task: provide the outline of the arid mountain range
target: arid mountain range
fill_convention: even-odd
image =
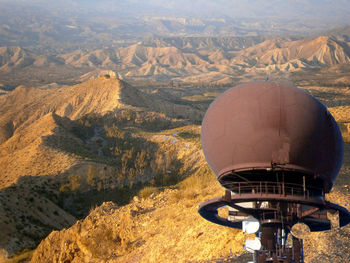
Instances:
[[[117,47],[92,50],[75,50],[68,52],[47,54],[16,46],[0,46],[0,230],[0,262],[17,262],[25,258],[40,262],[215,262],[236,256],[243,256],[236,262],[248,262],[247,256],[242,253],[242,244],[246,237],[238,231],[214,225],[201,219],[197,212],[198,202],[220,195],[222,191],[205,161],[200,144],[200,124],[207,107],[218,94],[238,83],[255,79],[279,79],[292,81],[325,103],[340,125],[345,143],[344,165],[332,192],[327,198],[343,205],[350,204],[349,188],[350,154],[350,40],[347,28],[320,36],[296,37],[189,37],[155,38]],[[306,262],[339,262],[347,258],[350,253],[346,243],[349,227],[313,235],[305,240]]]
[[[24,80],[28,75],[32,77],[29,83],[46,84],[50,81],[66,84],[73,83],[77,75],[82,75],[99,70],[112,70],[117,72],[120,77],[133,80],[141,80],[150,79],[158,81],[175,81],[185,83],[196,83],[201,82],[219,85],[231,84],[257,75],[261,78],[278,75],[285,78],[307,72],[312,75],[325,68],[337,66],[348,67],[350,60],[350,47],[348,39],[338,39],[334,37],[322,36],[313,38],[294,39],[290,38],[267,39],[262,37],[248,38],[168,38],[142,42],[120,49],[101,49],[89,52],[78,50],[68,53],[51,56],[39,55],[19,47],[0,47],[0,76],[3,85],[13,86]],[[349,82],[346,76],[340,75],[337,83]]]

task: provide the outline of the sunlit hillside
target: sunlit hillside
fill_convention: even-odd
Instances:
[[[348,208],[350,203],[350,32],[348,11],[350,4],[344,0],[277,1],[252,0],[247,3],[238,0],[226,2],[214,0],[184,1],[135,0],[131,1],[41,0],[0,0],[0,262],[10,263],[25,262],[89,263],[116,262],[189,262],[194,263],[249,262],[253,257],[241,247],[247,237],[240,231],[213,224],[203,219],[197,212],[199,203],[225,193],[207,164],[201,146],[201,125],[205,112],[218,95],[235,86],[246,82],[270,80],[295,85],[324,103],[339,125],[345,144],[344,164],[328,199]],[[321,233],[313,233],[304,239],[305,263],[347,262],[350,255],[348,238],[350,226]],[[224,216],[229,212],[226,207],[218,212]]]

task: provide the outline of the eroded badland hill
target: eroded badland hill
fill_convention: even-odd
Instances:
[[[26,248],[33,247],[52,230],[70,226],[80,217],[86,215],[91,207],[105,200],[114,200],[118,203],[127,202],[138,189],[152,180],[152,185],[159,187],[173,184],[199,167],[203,160],[198,142],[198,126],[190,125],[191,121],[202,119],[202,112],[186,103],[178,104],[165,100],[158,94],[145,94],[111,75],[102,75],[76,86],[42,90],[21,86],[0,98],[1,112],[1,130],[0,163],[2,169],[0,199],[2,204],[0,224],[5,230],[0,241],[2,252],[10,255]],[[182,119],[176,118],[180,111]],[[183,164],[190,159],[191,163]]]
[[[121,48],[106,48],[89,51],[75,50],[67,53],[51,55],[35,53],[24,48],[13,46],[0,47],[0,75],[3,83],[10,86],[26,83],[33,85],[39,85],[48,84],[48,81],[64,84],[70,84],[79,81],[75,76],[80,75],[90,76],[97,70],[111,69],[118,72],[118,76],[139,83],[145,83],[151,80],[166,82],[174,81],[182,83],[209,83],[213,85],[229,85],[254,78],[265,78],[270,75],[275,76],[290,76],[296,80],[299,73],[306,72],[310,79],[322,69],[331,70],[339,79],[336,83],[345,83],[349,81],[347,74],[341,74],[341,70],[349,64],[350,58],[349,36],[345,33],[306,37],[217,37],[157,38],[143,41]],[[333,71],[329,66],[338,66]]]

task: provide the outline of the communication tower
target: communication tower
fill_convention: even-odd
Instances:
[[[341,133],[336,122],[325,106],[315,98],[302,90],[293,86],[267,81],[240,85],[226,91],[211,104],[203,119],[201,134],[202,147],[207,161],[220,183],[225,189],[225,195],[201,203],[198,211],[201,216],[214,223],[243,230],[248,233],[256,233],[256,238],[245,243],[246,250],[253,253],[255,263],[303,263],[303,240],[291,235],[292,242],[287,245],[287,238],[295,224],[300,223],[306,224],[311,231],[322,231],[331,229],[332,224],[328,213],[338,215],[340,228],[350,222],[350,214],[345,208],[325,200],[325,194],[329,193],[341,167],[343,159],[343,142]],[[225,218],[218,216],[218,209],[225,206],[229,208],[229,216]]]

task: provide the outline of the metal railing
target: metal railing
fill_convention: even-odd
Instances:
[[[307,188],[300,184],[289,183],[281,182],[261,181],[257,182],[251,181],[253,182],[221,182],[223,186],[238,195],[245,194],[258,194],[262,195],[267,194],[271,194],[285,196],[301,196],[305,198],[321,197],[325,196],[323,190],[318,188],[308,187]]]

